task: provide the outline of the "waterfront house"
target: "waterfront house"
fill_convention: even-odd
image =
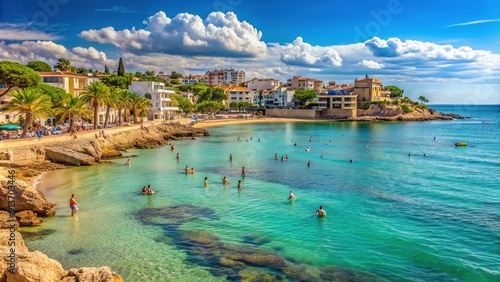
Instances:
[[[175,106],[170,96],[175,93],[171,87],[166,87],[165,83],[161,82],[145,81],[133,81],[131,85],[129,86],[129,90],[136,93],[141,96],[150,99],[152,106],[148,110],[148,120],[165,120],[172,119],[179,110],[179,108]]]

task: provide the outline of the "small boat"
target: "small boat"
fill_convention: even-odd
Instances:
[[[467,146],[468,145],[467,142],[457,142],[456,141],[455,146]]]

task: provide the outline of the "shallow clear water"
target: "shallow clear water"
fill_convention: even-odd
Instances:
[[[50,200],[58,204],[56,216],[48,219],[41,227],[22,229],[26,232],[40,231],[42,236],[26,240],[30,250],[37,249],[60,261],[65,268],[108,265],[127,281],[203,281],[240,280],[244,271],[265,271],[281,279],[304,280],[291,272],[292,267],[300,267],[311,281],[332,280],[326,273],[334,266],[343,278],[391,281],[497,281],[500,277],[500,187],[496,175],[500,164],[499,135],[500,106],[434,106],[437,110],[473,117],[467,120],[396,123],[290,123],[239,125],[209,129],[210,137],[175,142],[175,152],[166,147],[149,150],[130,150],[132,166],[123,166],[124,160],[116,160],[109,164],[50,172],[44,175],[39,186]],[[265,251],[286,261],[286,266],[277,267],[263,263],[248,263],[253,267],[228,269],[221,266],[217,255],[227,249],[240,253]],[[216,235],[221,243],[208,251],[185,235],[194,230],[202,232],[203,236]],[[76,193],[80,208],[76,218],[72,218],[67,204],[71,193]],[[144,196],[139,191],[147,183],[157,192],[154,196]],[[328,213],[326,218],[318,219],[312,215],[321,204]],[[194,175],[183,175],[185,165],[197,169]],[[289,157],[288,161],[274,161],[274,153]],[[298,197],[294,202],[286,201],[290,190]],[[469,147],[454,147],[457,141],[469,142]],[[222,176],[227,176],[232,185],[222,186]],[[235,185],[240,178],[244,184],[240,193]],[[179,219],[178,213],[200,215]],[[242,165],[246,167],[247,177],[240,177]],[[209,181],[209,188],[202,186],[205,176]],[[171,207],[169,213],[155,208]],[[177,152],[182,156],[179,162],[174,159]],[[216,257],[209,257],[205,252],[214,252]]]

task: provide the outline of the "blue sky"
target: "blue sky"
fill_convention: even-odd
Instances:
[[[490,0],[480,1],[376,0],[344,1],[296,0],[285,1],[239,0],[179,1],[122,1],[30,0],[0,1],[0,60],[12,60],[24,63],[33,60],[43,60],[53,65],[59,57],[68,58],[74,66],[103,70],[105,64],[114,70],[119,57],[123,57],[127,71],[176,71],[186,74],[202,74],[207,70],[217,68],[233,68],[246,70],[247,78],[274,78],[283,81],[295,75],[342,83],[350,83],[366,74],[382,79],[384,85],[399,85],[412,100],[423,94],[433,103],[500,104],[500,1]]]

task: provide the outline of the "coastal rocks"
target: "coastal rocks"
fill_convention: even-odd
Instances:
[[[80,269],[73,268],[67,271],[67,275],[63,277],[60,281],[65,282],[123,282],[121,276],[114,272],[108,267],[104,267],[96,268],[95,267],[89,268],[78,268]]]
[[[15,213],[15,217],[20,226],[34,226],[39,225],[43,222],[43,218],[37,216],[33,211],[29,210],[25,210],[23,211]]]
[[[117,274],[111,271],[109,267],[72,269],[66,272],[60,263],[55,260],[48,257],[44,254],[38,251],[29,252],[20,233],[16,232],[11,235],[10,230],[3,228],[0,232],[0,254],[2,262],[0,265],[0,281],[36,282],[39,281],[59,281],[102,282],[123,282],[122,278]],[[15,265],[17,268],[14,273],[8,271],[10,250],[11,248],[15,248],[16,254]],[[13,236],[15,239],[13,245],[9,245],[9,239]]]
[[[70,149],[62,147],[63,148],[49,149],[46,150],[46,158],[53,162],[61,164],[69,165],[73,166],[88,165],[92,165],[96,163],[96,159],[95,157],[76,152]]]
[[[0,232],[0,255],[3,261],[2,265],[8,266],[9,260],[8,256],[12,247],[14,247],[16,251],[16,270],[14,274],[5,269],[0,268],[0,276],[6,281],[24,281],[28,282],[43,281],[59,281],[65,272],[60,263],[55,260],[49,258],[44,254],[38,251],[30,252],[25,245],[23,240],[21,234],[17,232],[13,233],[15,240],[15,245],[9,246],[8,244],[8,240],[11,236],[10,231],[6,229],[2,229]]]
[[[0,210],[0,229],[10,229],[14,224],[14,229],[17,230],[19,229],[19,223],[16,221],[10,221],[11,219],[10,214],[6,211]]]
[[[15,180],[16,187],[15,192],[15,211],[18,212],[27,210],[32,211],[39,217],[44,217],[51,216],[55,215],[55,211],[53,208],[56,204],[49,202],[41,192],[28,185],[27,183],[21,180]],[[7,196],[9,191],[8,188],[8,180],[5,176],[0,176],[0,210],[8,211],[9,209]]]

